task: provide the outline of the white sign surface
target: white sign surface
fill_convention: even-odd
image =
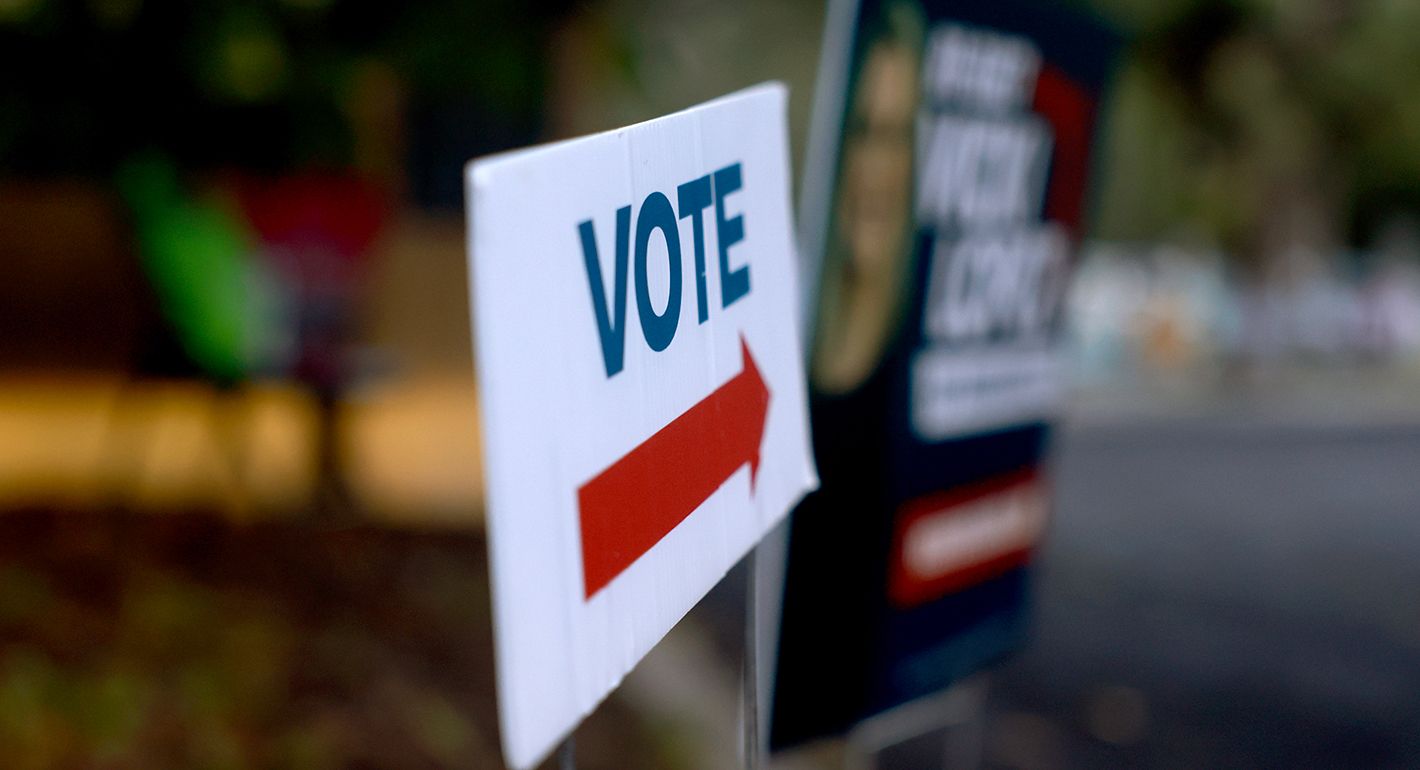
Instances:
[[[520,769],[535,764],[611,691],[644,654],[817,482],[810,451],[797,311],[798,293],[790,214],[784,87],[772,83],[626,129],[477,161],[467,168],[471,292],[485,441],[489,535],[501,725],[505,759]]]

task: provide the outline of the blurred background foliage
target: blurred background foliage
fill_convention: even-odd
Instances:
[[[353,165],[391,178],[409,164],[416,201],[450,205],[449,190],[419,169],[420,152],[441,161],[456,124],[469,129],[458,149],[474,154],[499,149],[527,136],[551,137],[619,124],[712,95],[763,72],[795,83],[795,135],[802,137],[823,8],[805,0],[766,4],[677,1],[649,6],[616,0],[574,4],[565,0],[451,0],[383,5],[320,0],[166,3],[137,0],[5,0],[0,5],[0,63],[10,75],[0,85],[0,167],[12,172],[105,175],[135,149],[161,148],[188,169],[232,164],[268,170]],[[1390,222],[1420,205],[1420,66],[1411,39],[1420,8],[1402,0],[1163,0],[1079,0],[1121,30],[1131,42],[1112,97],[1096,232],[1102,239],[1201,239],[1259,270],[1293,247],[1323,250],[1369,245]],[[408,130],[418,136],[412,147],[391,146]]]
[[[1410,33],[1420,22],[1420,5],[1396,0],[1362,2],[1237,0],[1222,2],[1098,0],[1092,4],[1134,38],[1114,96],[1098,234],[1109,239],[1205,238],[1252,267],[1263,267],[1291,247],[1326,251],[1371,244],[1388,224],[1420,206],[1420,60],[1414,56]]]

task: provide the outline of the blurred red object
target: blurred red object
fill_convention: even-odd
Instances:
[[[388,219],[390,208],[385,192],[358,176],[336,172],[305,172],[273,179],[243,177],[233,184],[241,207],[260,240],[262,253],[286,284],[294,315],[297,352],[293,373],[322,391],[337,392],[351,375],[347,351],[356,309],[363,291],[372,247]]]
[[[387,220],[390,207],[384,194],[373,185],[355,176],[336,173],[308,172],[267,181],[248,179],[238,183],[237,192],[243,209],[277,267],[304,285],[322,287],[359,281],[371,247]]]

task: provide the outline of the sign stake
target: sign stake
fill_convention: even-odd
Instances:
[[[760,764],[758,655],[759,641],[758,627],[757,554],[759,549],[757,545],[745,557],[746,570],[745,583],[745,631],[743,661],[743,680],[742,684],[744,724],[744,758],[746,770],[758,770]]]
[[[557,751],[558,763],[558,770],[576,770],[575,755],[575,741],[574,736],[569,734],[567,738],[561,743]]]

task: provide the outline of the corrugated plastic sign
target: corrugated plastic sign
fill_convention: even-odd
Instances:
[[[501,726],[506,759],[521,769],[537,762],[612,690],[641,657],[817,482],[810,453],[789,195],[785,89],[772,83],[629,128],[473,162],[467,169],[471,295],[485,437],[489,536]]]

